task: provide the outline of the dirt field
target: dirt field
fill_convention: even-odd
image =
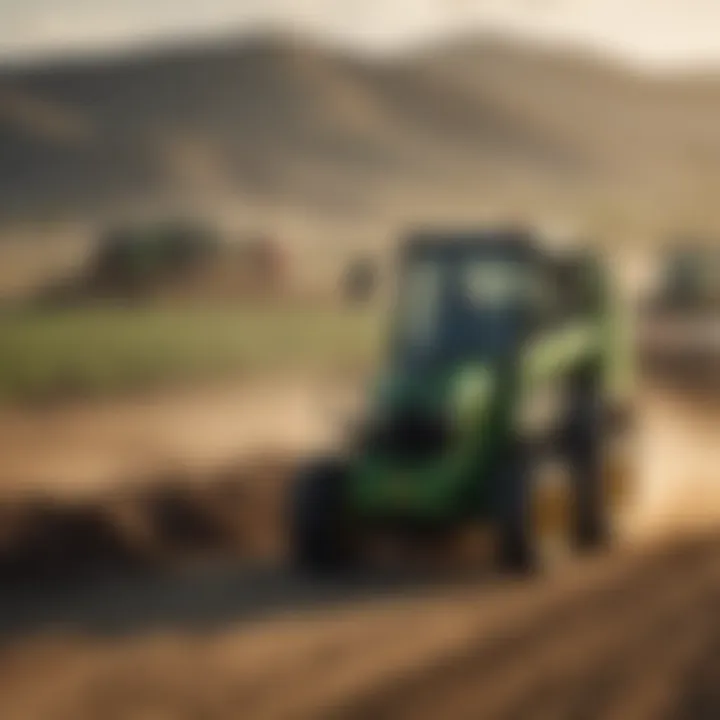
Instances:
[[[85,605],[74,630],[9,643],[3,651],[0,709],[4,718],[275,718],[298,717],[684,718],[717,718],[720,655],[718,540],[703,540],[592,562],[571,569],[555,580],[513,585],[490,581],[463,587],[379,586],[372,588],[309,588],[285,578],[200,575],[196,585],[181,582],[101,591],[57,605],[54,612],[70,617],[70,605]],[[274,593],[284,595],[283,617],[260,619],[251,606],[270,605]],[[246,583],[255,580],[254,595]]]
[[[54,578],[41,588],[6,583],[0,603],[1,650],[0,715],[3,719],[165,718],[412,717],[495,718],[714,718],[720,716],[720,538],[717,531],[720,509],[718,411],[672,394],[645,394],[639,439],[640,485],[627,545],[612,556],[580,560],[553,577],[518,583],[478,573],[457,583],[436,578],[375,575],[345,583],[318,585],[293,576],[278,563],[250,561],[261,555],[243,549],[232,562],[227,557],[170,572],[89,576],[83,582]],[[262,528],[272,526],[285,473],[279,466],[272,475],[245,474],[244,519],[263,517]],[[210,471],[211,447],[230,449],[230,439],[206,444],[183,427],[176,398],[154,412],[179,418],[163,432],[178,430],[176,448],[183,447],[191,480]],[[213,437],[210,419],[225,406],[225,423],[238,419],[227,396],[193,398],[204,432]],[[78,427],[110,442],[119,431],[110,420],[95,424],[88,408],[78,409]],[[327,440],[326,428],[305,423],[294,450]],[[92,502],[88,472],[84,485],[67,484],[66,502]],[[23,486],[19,453],[4,490],[8,498]],[[73,426],[66,417],[55,451],[72,448]],[[144,411],[130,405],[122,412],[140,426]],[[269,499],[264,513],[246,510],[263,496]],[[309,403],[298,400],[299,416],[310,418]],[[145,443],[158,447],[152,434],[143,434]],[[4,418],[8,429],[18,419]]]

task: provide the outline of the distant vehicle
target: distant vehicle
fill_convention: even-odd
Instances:
[[[720,378],[720,256],[720,243],[707,241],[687,240],[676,245],[665,252],[658,281],[647,299],[641,321],[641,346],[643,358],[651,370],[708,378],[708,372]]]
[[[104,292],[142,293],[156,284],[189,270],[219,253],[221,242],[213,229],[197,222],[181,220],[170,220],[143,224],[131,224],[110,228],[101,239],[88,275],[89,284],[100,293]]]
[[[401,249],[400,288],[387,365],[373,393],[370,412],[352,438],[350,449],[336,456],[312,460],[299,472],[290,501],[290,529],[295,560],[310,572],[330,573],[344,570],[362,559],[364,541],[381,532],[415,539],[444,537],[467,526],[488,528],[495,540],[495,556],[501,567],[524,571],[546,566],[575,548],[600,548],[613,541],[622,504],[624,475],[611,467],[624,409],[610,389],[621,354],[615,335],[615,304],[606,269],[590,252],[552,252],[528,231],[498,228],[469,233],[427,232],[411,236]]]
[[[253,235],[229,242],[209,224],[196,220],[170,219],[152,222],[123,224],[109,228],[100,238],[95,251],[81,277],[65,287],[64,292],[68,299],[101,298],[142,301],[153,298],[241,299],[279,296],[288,288],[288,262],[281,246],[267,235]]]

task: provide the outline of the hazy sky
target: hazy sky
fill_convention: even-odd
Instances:
[[[501,30],[554,40],[578,42],[652,64],[700,63],[720,63],[720,0],[0,0],[0,57],[22,57],[66,51],[111,49],[131,43],[148,43],[160,38],[234,32],[250,29],[259,23],[281,23],[366,48],[388,50],[460,29]]]

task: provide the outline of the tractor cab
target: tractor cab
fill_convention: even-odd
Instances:
[[[391,348],[393,364],[399,365],[403,372],[427,373],[470,361],[495,361],[514,352],[543,312],[548,310],[542,290],[542,262],[530,238],[522,233],[498,232],[479,235],[424,235],[410,238],[401,253],[400,283]]]
[[[551,251],[528,231],[495,229],[476,233],[429,233],[410,236],[400,252],[399,284],[391,327],[389,350],[384,376],[400,377],[427,384],[452,375],[466,367],[486,367],[504,374],[517,367],[528,344],[580,324],[594,323],[604,310],[606,291],[601,266],[592,254],[581,250]]]
[[[537,334],[554,329],[579,317],[592,316],[600,311],[603,293],[600,269],[592,256],[578,251],[551,254],[527,231],[501,230],[462,234],[442,233],[411,236],[401,252],[400,286],[391,346],[391,363],[406,372],[425,374],[468,362],[502,362],[516,356],[521,346]]]

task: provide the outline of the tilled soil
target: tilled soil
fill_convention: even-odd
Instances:
[[[1,653],[0,716],[11,719],[58,718],[346,718],[630,718],[634,720],[719,717],[720,629],[720,537],[691,540],[579,563],[556,578],[520,582],[498,581],[455,587],[417,589],[412,595],[361,603],[348,587],[343,604],[284,614],[271,621],[233,624],[202,633],[176,629],[114,637],[69,631],[8,644]]]
[[[716,648],[720,632],[717,604],[720,599],[720,571],[718,564],[720,544],[706,543],[649,556],[629,573],[612,574],[598,585],[573,587],[566,595],[539,608],[529,601],[525,612],[486,633],[481,633],[464,647],[361,698],[345,717],[564,718],[625,718],[698,717],[698,694],[692,673]],[[705,712],[720,712],[720,707],[707,697]]]
[[[281,551],[280,519],[287,482],[293,471],[293,461],[275,455],[244,460],[212,471],[161,473],[110,491],[101,488],[95,493],[85,492],[81,497],[55,496],[47,492],[0,498],[0,581],[5,589],[27,587],[39,582],[48,583],[82,581],[118,573],[159,572],[193,561],[223,557],[237,561],[277,558]]]
[[[319,584],[297,577],[277,564],[273,570],[253,570],[225,559],[217,566],[80,583],[55,582],[18,591],[7,574],[0,602],[0,718],[12,720],[303,718],[454,718],[692,720],[720,717],[720,503],[718,427],[716,411],[696,411],[674,398],[654,399],[645,410],[645,431],[639,442],[643,486],[629,544],[608,556],[578,559],[554,576],[517,581],[495,577],[472,578],[463,583],[373,580]],[[218,508],[228,510],[236,531],[251,539],[253,519],[263,531],[275,524],[287,472],[235,474],[230,486],[246,488],[234,505],[220,490],[210,504],[212,483],[174,483],[182,501],[163,496],[164,547],[198,546],[198,536],[187,535],[199,507],[211,506],[210,518],[224,517]],[[98,536],[79,534],[71,548],[92,547]],[[71,553],[51,554],[46,567],[61,568]],[[62,535],[41,532],[43,553]],[[257,488],[266,488],[266,515],[259,511]],[[139,514],[128,510],[126,521],[132,526]]]

